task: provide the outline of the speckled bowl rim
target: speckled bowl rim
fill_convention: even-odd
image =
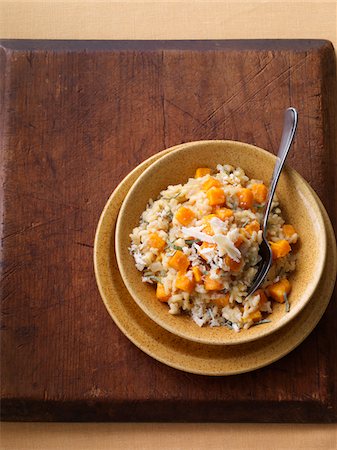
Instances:
[[[307,288],[307,295],[299,303],[280,319],[276,322],[273,322],[266,327],[261,327],[252,334],[246,333],[236,333],[227,338],[223,335],[210,339],[198,336],[198,327],[196,326],[195,333],[189,333],[183,328],[167,323],[164,317],[159,316],[140,299],[132,285],[128,280],[128,275],[126,267],[121,256],[122,251],[121,242],[119,238],[121,230],[121,218],[134,191],[138,189],[143,179],[150,172],[155,171],[156,163],[165,161],[166,157],[171,157],[187,148],[194,148],[192,146],[228,144],[237,147],[239,151],[244,151],[248,148],[261,153],[268,158],[273,158],[276,162],[276,157],[269,152],[256,146],[238,141],[224,140],[205,140],[199,141],[188,142],[172,148],[166,149],[165,154],[156,159],[152,164],[147,167],[134,183],[127,194],[120,209],[116,224],[115,241],[115,250],[118,266],[124,283],[130,294],[141,309],[154,321],[168,331],[181,337],[196,342],[213,345],[237,345],[263,338],[278,330],[295,318],[310,300],[321,278],[325,262],[327,246],[327,242],[326,231],[320,207],[315,196],[313,195],[310,186],[300,174],[289,166],[285,168],[295,179],[307,199],[310,198],[310,206],[316,210],[315,218],[322,232],[320,258],[317,264],[318,268],[314,275],[310,284],[311,288]]]
[[[325,270],[324,275],[311,301],[299,316],[269,338],[254,342],[231,347],[225,345],[224,352],[231,352],[228,356],[222,352],[223,347],[196,343],[177,337],[162,329],[144,314],[130,296],[130,300],[136,309],[135,317],[129,317],[127,309],[123,308],[119,309],[120,300],[114,300],[119,297],[117,282],[129,297],[129,295],[122,281],[117,266],[111,271],[116,264],[113,252],[114,242],[114,226],[116,222],[117,216],[111,218],[110,210],[114,210],[114,204],[122,201],[128,188],[129,180],[133,178],[136,173],[146,167],[169,150],[165,150],[160,153],[151,157],[144,161],[124,178],[115,189],[108,200],[101,214],[96,230],[93,256],[94,270],[99,292],[109,315],[120,330],[132,343],[149,356],[166,365],[175,369],[194,374],[209,376],[226,376],[244,373],[259,369],[273,363],[286,355],[300,345],[312,331],[320,320],[329,303],[334,288],[337,268],[336,242],[332,226],[327,213],[315,192],[312,191],[322,211],[329,238],[328,256],[329,264],[329,271]],[[208,349],[212,356],[205,359],[194,354],[199,350]],[[235,353],[240,348],[244,356]],[[244,358],[244,364],[237,361]],[[104,279],[108,275],[108,282]],[[135,323],[129,320],[134,319]],[[180,347],[184,349],[179,351]]]

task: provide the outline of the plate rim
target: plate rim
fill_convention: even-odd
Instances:
[[[232,370],[208,370],[192,368],[185,364],[169,361],[168,358],[156,353],[145,343],[134,337],[120,319],[114,312],[110,304],[110,300],[107,299],[105,290],[101,283],[101,269],[98,267],[99,263],[98,245],[101,238],[102,226],[105,219],[107,209],[111,208],[111,204],[118,196],[122,197],[121,202],[125,196],[122,191],[126,189],[127,184],[139,171],[143,170],[158,158],[172,150],[178,148],[183,144],[180,144],[169,149],[164,150],[156,154],[145,160],[128,174],[116,187],[110,196],[102,212],[96,229],[93,254],[94,258],[94,268],[96,280],[101,297],[112,319],[123,334],[141,350],[148,355],[166,365],[182,371],[201,375],[216,376],[222,376],[238,374],[253,371],[268,365],[278,360],[300,345],[316,326],[323,314],[330,300],[334,285],[334,277],[330,274],[335,274],[337,270],[336,249],[335,244],[328,247],[329,256],[329,270],[330,276],[324,271],[325,282],[328,293],[324,298],[324,303],[321,305],[320,314],[316,315],[310,327],[305,329],[300,338],[294,343],[267,360],[247,368],[239,368]],[[324,207],[313,189],[309,187],[318,202],[325,220],[326,230],[329,237],[335,243],[335,238],[330,220]],[[195,343],[173,335],[166,331],[164,332],[181,341],[206,348],[223,347],[220,345]],[[252,346],[253,342],[249,342],[242,344],[224,347],[239,347]],[[296,317],[292,321],[280,330],[274,333],[278,334],[296,321]],[[141,314],[146,314],[137,305]],[[310,302],[302,312],[308,308]],[[118,213],[117,213],[114,222],[116,222]],[[261,338],[261,342],[267,338]],[[111,267],[108,262],[108,269]],[[322,300],[322,295],[318,297]]]

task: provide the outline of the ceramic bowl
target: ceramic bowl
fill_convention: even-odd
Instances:
[[[144,210],[150,198],[155,199],[167,186],[186,182],[189,177],[193,177],[197,167],[209,167],[213,169],[220,163],[243,168],[249,178],[262,179],[268,184],[272,174],[276,159],[271,153],[254,146],[236,141],[200,141],[183,144],[177,149],[169,152],[149,166],[135,182],[126,196],[120,210],[116,226],[115,243],[117,262],[123,280],[130,294],[142,310],[153,320],[168,331],[186,339],[207,344],[232,345],[252,341],[263,337],[279,329],[295,317],[309,301],[321,277],[326,255],[326,230],[320,208],[307,183],[296,171],[287,166],[283,170],[277,189],[277,193],[286,222],[293,224],[299,235],[297,269],[291,275],[292,290],[290,298],[291,308],[289,312],[285,313],[285,305],[274,303],[273,312],[269,317],[270,322],[237,333],[225,327],[198,327],[191,318],[185,315],[173,316],[169,314],[167,305],[156,299],[154,286],[143,282],[141,273],[136,269],[133,258],[129,252],[130,240],[129,236],[133,228],[138,225],[140,216]]]

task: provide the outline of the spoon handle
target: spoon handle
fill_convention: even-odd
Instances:
[[[296,109],[290,106],[285,112],[283,129],[281,141],[277,157],[277,161],[275,165],[268,193],[264,215],[263,224],[263,233],[265,237],[267,227],[268,219],[270,211],[273,198],[280,175],[286,159],[293,140],[297,125],[298,119],[298,114]]]

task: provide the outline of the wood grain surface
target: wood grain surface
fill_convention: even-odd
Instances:
[[[299,110],[300,120],[296,141],[288,162],[305,177],[320,196],[331,216],[335,219],[335,119],[335,60],[332,44],[323,41],[74,42],[5,41],[1,56],[3,109],[1,146],[3,184],[1,360],[2,386],[2,416],[8,420],[61,420],[176,421],[335,422],[337,415],[335,348],[337,344],[336,315],[336,295],[319,325],[300,347],[278,362],[266,368],[239,376],[214,378],[190,375],[167,367],[145,355],[125,338],[110,319],[98,294],[93,273],[92,251],[95,228],[101,211],[111,191],[131,169],[147,157],[169,146],[191,140],[224,138],[245,141],[276,153],[280,136],[283,110],[291,104]]]

